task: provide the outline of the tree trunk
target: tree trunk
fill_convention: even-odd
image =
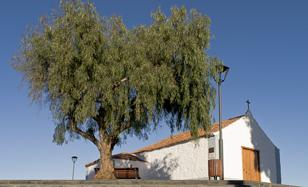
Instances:
[[[95,176],[96,179],[115,179],[114,172],[114,170],[112,158],[112,148],[113,150],[112,144],[111,142],[103,139],[101,139],[99,147],[100,157],[100,169],[96,175]]]

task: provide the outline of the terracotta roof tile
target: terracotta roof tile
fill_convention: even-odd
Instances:
[[[190,131],[185,131],[185,132],[174,135],[162,140],[157,143],[150,145],[133,152],[134,154],[144,152],[152,151],[158,149],[159,149],[177,144],[183,142],[193,139],[192,135],[191,135]],[[222,121],[222,126],[223,128],[228,126],[234,122],[244,116],[242,115],[240,116],[235,117]],[[211,133],[217,132],[219,129],[218,123],[216,123],[212,125],[211,129]],[[205,131],[200,129],[198,132],[198,137],[201,137],[206,135]]]
[[[126,160],[137,161],[146,162],[146,161],[137,156],[137,155],[129,153],[118,153],[120,154],[113,155],[112,158],[115,159],[121,159]]]
[[[119,159],[128,160],[137,161],[146,162],[146,161],[138,157],[137,155],[129,153],[120,153],[118,154],[112,155],[112,159]],[[88,167],[93,165],[99,163],[99,159],[98,159],[94,161],[85,165],[85,167]]]
[[[96,160],[85,165],[86,168],[95,164],[99,163],[99,159]]]

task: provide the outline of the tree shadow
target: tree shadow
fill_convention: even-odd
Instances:
[[[153,179],[166,180],[171,179],[172,173],[177,169],[179,165],[178,162],[178,158],[176,158],[170,153],[168,154],[155,159],[150,162],[147,162],[145,157],[143,153],[136,155],[141,159],[145,161],[143,161],[120,160],[116,159],[114,161],[114,165],[116,162],[116,167],[119,168],[138,168],[139,174],[138,174],[141,179]],[[86,180],[88,180],[93,179],[96,173],[98,172],[99,168],[99,162],[97,159],[94,164],[88,169],[86,176]]]
[[[171,154],[171,152],[163,157],[150,162],[151,163],[145,163],[143,167],[139,168],[140,174],[141,179],[153,179],[166,180],[171,179],[171,174],[172,176],[173,171],[177,169],[179,165],[178,163],[178,159],[170,156],[172,156]],[[144,156],[142,155],[138,155],[142,158]]]

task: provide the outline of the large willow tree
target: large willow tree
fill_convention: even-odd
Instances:
[[[90,141],[98,148],[100,155],[100,170],[96,177],[107,179],[114,178],[111,158],[113,149],[116,144],[121,143],[121,138],[131,135],[145,137],[163,118],[171,128],[179,130],[190,129],[195,136],[199,128],[207,129],[210,123],[211,113],[214,106],[215,92],[213,81],[215,70],[213,61],[206,53],[210,41],[209,18],[194,10],[189,12],[184,8],[172,8],[170,16],[166,16],[159,9],[152,14],[153,22],[149,25],[144,25],[128,29],[119,17],[103,18],[97,12],[93,4],[76,1],[61,1],[59,11],[48,18],[42,19],[40,24],[29,32],[23,40],[22,48],[13,66],[23,74],[29,86],[29,95],[35,101],[47,102],[56,122],[54,137],[54,142],[61,144],[65,143],[68,139],[81,137]]]

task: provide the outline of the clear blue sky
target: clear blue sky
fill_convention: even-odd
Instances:
[[[308,109],[308,11],[308,1],[231,1],[163,1],[116,1],[107,1],[95,0],[94,2],[101,15],[105,16],[118,15],[122,16],[126,24],[131,27],[141,24],[147,24],[151,23],[150,13],[160,6],[164,12],[169,12],[170,7],[175,5],[179,6],[184,5],[189,8],[195,8],[210,17],[212,21],[212,38],[209,53],[219,57],[231,68],[227,81],[223,85],[223,117],[227,118],[245,113],[246,108],[245,101],[248,97],[252,102],[251,106],[253,114],[264,130],[281,151],[282,181],[286,183],[308,186],[308,134]],[[52,143],[52,137],[54,126],[53,121],[47,106],[39,106],[31,103],[27,95],[28,91],[26,86],[21,85],[21,75],[15,72],[9,64],[11,58],[18,50],[22,36],[28,26],[37,24],[40,16],[49,14],[51,10],[58,7],[58,1],[52,0],[29,0],[25,1],[13,0],[1,1],[0,12],[0,104],[0,179],[69,179],[71,175],[72,163],[70,157],[75,154],[79,156],[76,171],[76,178],[84,179],[85,173],[84,165],[98,157],[98,153],[93,145],[83,140],[78,140],[63,146],[58,146]],[[168,131],[164,129],[153,134],[148,141],[142,141],[132,138],[128,139],[126,144],[116,148],[114,152],[131,151],[168,136]]]

